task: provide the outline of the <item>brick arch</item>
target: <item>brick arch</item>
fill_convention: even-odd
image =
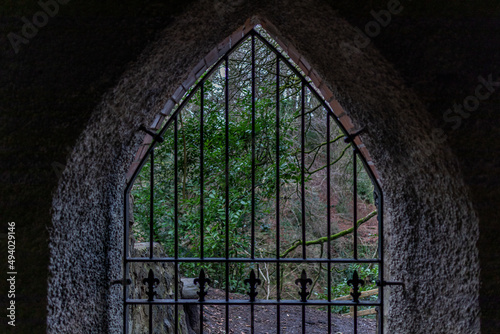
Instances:
[[[370,151],[385,193],[388,267],[388,279],[403,280],[406,285],[404,290],[391,289],[388,300],[387,331],[391,333],[427,332],[440,333],[479,332],[479,297],[478,222],[456,161],[449,148],[434,141],[428,129],[432,129],[427,111],[417,96],[409,90],[391,65],[371,46],[346,54],[341,47],[356,37],[354,29],[322,0],[287,1],[224,1],[224,6],[216,6],[212,0],[198,0],[174,20],[131,66],[116,86],[103,98],[74,148],[53,198],[48,291],[48,333],[87,332],[90,327],[97,333],[121,332],[121,298],[119,285],[110,287],[110,281],[121,277],[123,194],[127,174],[144,140],[144,134],[138,130],[141,125],[154,125],[162,115],[167,115],[171,104],[183,95],[192,72],[196,75],[215,60],[214,45],[221,51],[229,46],[220,43],[228,36],[236,39],[258,22],[270,33],[305,70],[347,128],[366,126],[369,131],[357,142],[369,162],[373,160],[366,155]]]

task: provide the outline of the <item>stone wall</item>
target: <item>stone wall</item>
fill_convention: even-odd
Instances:
[[[147,286],[143,284],[143,280],[147,278],[150,270],[153,270],[154,276],[160,280],[155,289],[157,295],[154,299],[173,299],[175,293],[173,283],[175,273],[173,264],[167,263],[132,263],[129,268],[131,281],[129,298],[134,299],[148,299],[147,293]],[[179,331],[175,333],[175,315],[174,306],[170,305],[156,306],[153,309],[153,322],[154,324],[153,333],[158,334],[189,334],[183,306],[178,308],[179,324]],[[129,307],[129,333],[147,333],[149,329],[149,306],[144,305]],[[134,257],[149,257],[149,242],[135,243],[131,256]],[[164,257],[166,256],[160,244],[154,242],[154,249],[153,253],[155,257]],[[178,296],[181,297],[183,286],[181,280],[178,283]]]

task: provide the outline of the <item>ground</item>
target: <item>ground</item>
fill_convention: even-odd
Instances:
[[[260,306],[255,308],[255,334],[270,334],[277,333],[276,326],[276,306]],[[204,306],[204,333],[214,334],[219,333],[225,333],[225,311],[224,306]],[[230,334],[242,334],[251,333],[250,306],[236,306],[230,308]],[[287,306],[282,306],[281,311],[281,334],[301,333],[302,314],[301,307]],[[328,333],[328,325],[327,312],[314,308],[306,308],[306,334],[313,334]],[[348,334],[353,333],[353,318],[348,315],[332,314],[332,334]],[[358,334],[376,333],[376,321],[372,319],[358,318]],[[224,291],[216,289],[210,289],[206,299],[225,299]],[[230,299],[248,299],[248,296],[237,294],[230,294]]]

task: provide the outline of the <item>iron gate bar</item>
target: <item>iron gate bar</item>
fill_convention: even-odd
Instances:
[[[306,236],[305,221],[306,217],[305,212],[305,114],[305,81],[303,78],[301,81],[301,211],[302,245],[302,258],[306,260]]]
[[[225,255],[226,259],[229,259],[229,211],[229,202],[230,198],[229,191],[229,59],[226,54],[225,61],[225,183],[226,181],[225,188]],[[225,296],[227,302],[229,299],[229,261],[225,261]],[[229,333],[229,305],[226,305],[225,312],[225,327],[226,333]]]
[[[331,133],[330,132],[330,118],[328,114],[326,114],[326,119],[327,135],[326,142],[328,143],[326,148],[327,160],[327,235],[330,236],[331,234],[331,191],[330,186],[331,180],[331,170],[330,163],[331,159],[330,140]],[[328,273],[327,280],[327,296],[329,303],[331,300],[331,262],[329,261],[327,264]],[[328,334],[331,334],[331,305],[328,305]],[[327,240],[327,256],[329,260],[331,260],[331,241],[329,237]]]
[[[280,100],[280,58],[276,53],[276,117],[275,124],[276,146],[276,258],[277,262],[276,267],[276,275],[277,287],[276,291],[277,299],[279,302],[281,298],[280,288],[281,284],[280,279],[280,230],[280,177],[281,179],[280,170]],[[279,334],[281,330],[280,325],[281,321],[280,316],[280,305],[278,304],[276,308],[277,322],[277,333]]]
[[[336,263],[382,263],[382,259],[360,259],[338,258],[329,259],[325,258],[309,258],[305,259],[301,258],[257,258],[253,259],[247,258],[228,258],[230,259],[222,258],[183,258],[181,257],[177,259],[173,257],[164,257],[162,258],[155,258],[153,262],[188,262],[211,263],[217,262],[222,263],[228,262],[231,263],[281,263],[306,263],[310,262],[321,263],[329,263],[327,262]],[[151,262],[150,258],[129,258],[127,262]]]
[[[130,194],[130,188],[132,183],[127,185],[125,192],[124,205],[124,229],[123,233],[124,237],[124,246],[123,244],[124,251],[123,258],[124,256],[123,271],[123,281],[129,280],[129,268],[127,258],[128,258],[129,240],[129,201],[128,197]],[[122,324],[123,328],[123,332],[126,334],[128,333],[128,325],[127,321],[128,317],[128,306],[127,302],[128,290],[128,285],[123,285],[123,320]]]
[[[376,204],[378,212],[378,226],[379,236],[378,240],[379,258],[383,259],[384,249],[384,242],[383,237],[384,233],[383,226],[383,194],[378,185],[378,183],[374,183],[374,189],[375,187],[374,195],[376,195]],[[383,287],[379,287],[378,296],[381,302],[379,308],[379,314],[382,319],[384,315],[384,291]],[[379,280],[383,281],[384,277],[384,264],[382,261],[379,267]],[[381,320],[379,325],[378,334],[383,334],[383,320]]]
[[[251,154],[251,216],[251,258],[254,259],[255,257],[255,230],[254,226],[255,222],[255,120],[256,122],[255,115],[255,61],[255,35],[252,34],[251,39],[251,49],[252,53],[251,58],[251,66],[252,70],[251,79],[252,80],[251,89],[252,93],[251,102],[252,107],[251,112],[251,139],[252,143]]]
[[[178,141],[178,114],[176,114],[174,120],[174,234],[175,240],[178,240],[179,235],[178,234]],[[179,280],[179,270],[178,265],[174,264],[174,275],[174,297],[176,302],[180,299],[178,297],[179,293],[179,288],[177,283]],[[175,333],[178,334],[179,323],[178,304],[176,303],[174,312],[175,318]],[[178,244],[176,241],[174,244],[174,253],[176,264],[178,260]]]
[[[160,258],[156,258],[152,261],[152,244],[154,240],[154,229],[150,236],[150,259],[144,258],[134,258],[129,256],[129,244],[128,246],[129,236],[128,224],[129,216],[129,208],[128,197],[135,180],[149,157],[154,156],[153,150],[157,144],[162,141],[160,139],[173,121],[177,132],[177,116],[199,88],[201,91],[201,103],[203,106],[203,97],[204,99],[203,88],[204,82],[209,78],[222,62],[226,60],[226,92],[228,89],[228,56],[251,36],[252,38],[252,49],[253,65],[252,69],[253,83],[253,88],[252,99],[255,99],[255,39],[256,37],[276,55],[277,63],[277,74],[276,72],[277,81],[276,85],[277,89],[276,95],[277,101],[277,122],[276,127],[279,129],[279,109],[280,96],[279,92],[280,62],[282,61],[293,73],[302,79],[302,99],[304,99],[304,90],[307,86],[311,93],[323,106],[327,115],[327,123],[329,127],[329,117],[334,117],[337,125],[344,134],[348,135],[348,133],[338,119],[333,113],[331,109],[324,99],[319,94],[313,86],[305,79],[303,74],[271,44],[257,32],[255,30],[251,30],[227,52],[225,56],[222,58],[203,75],[192,89],[190,93],[182,100],[180,104],[155,137],[147,150],[138,167],[127,184],[125,190],[124,213],[125,220],[124,243],[124,279],[129,277],[129,272],[128,263],[140,262],[171,262],[175,263],[176,271],[176,279],[178,276],[178,264],[185,262],[198,262],[203,263],[214,262],[225,263],[228,269],[230,263],[254,263],[269,262],[277,264],[277,273],[280,273],[280,263],[306,263],[311,262],[320,263],[327,263],[330,272],[332,263],[375,263],[379,264],[379,275],[380,281],[383,281],[383,238],[379,237],[379,253],[377,259],[357,259],[357,247],[355,247],[355,254],[354,259],[331,259],[330,246],[331,240],[327,240],[329,246],[328,259],[307,258],[304,251],[302,259],[282,259],[279,255],[279,229],[277,235],[277,242],[278,250],[276,258],[269,259],[265,258],[254,258],[250,259],[236,258],[229,258],[227,248],[226,258],[204,258],[203,247],[201,248],[202,256],[199,258],[178,258],[178,244],[175,245],[176,249],[174,258],[168,257]],[[200,316],[203,311],[203,305],[208,304],[215,305],[226,304],[226,329],[228,329],[228,317],[230,305],[248,305],[249,300],[228,300],[228,291],[226,291],[226,300],[199,302],[191,300],[178,300],[177,283],[175,287],[176,290],[174,299],[161,299],[150,302],[144,302],[144,300],[128,299],[128,288],[125,284],[123,291],[124,319],[123,318],[124,333],[128,332],[127,320],[128,316],[128,305],[144,305],[149,304],[169,305],[174,304],[177,312],[177,306],[185,304],[200,304]],[[328,301],[314,300],[307,301],[307,305],[312,305],[327,306],[330,311],[332,306],[355,306],[357,312],[357,306],[377,306],[381,312],[378,313],[383,314],[383,288],[379,287],[379,297],[376,302],[360,301],[358,303],[334,301],[331,300],[331,276],[328,274]],[[377,202],[379,230],[379,236],[383,235],[383,201],[382,192],[372,171],[369,167],[364,157],[359,153],[360,159],[367,173],[371,180],[374,187],[374,193],[377,194]],[[278,334],[280,331],[280,313],[279,311],[280,305],[301,305],[301,302],[295,301],[281,300],[278,287],[277,300],[273,301],[260,301],[252,302],[251,305],[277,305],[277,316],[278,323],[277,328]],[[277,223],[279,223],[279,179],[278,181],[276,205],[277,207]],[[276,148],[277,156],[277,160],[279,163],[279,130],[277,133],[278,144]],[[328,331],[331,332],[331,312],[328,312]],[[383,334],[383,322],[379,320],[379,334]],[[178,223],[176,214],[175,225],[176,233],[178,233]],[[226,94],[226,113],[228,113],[228,94]],[[253,117],[255,117],[255,100],[253,102]],[[327,164],[328,177],[330,177],[330,165]],[[327,218],[328,224],[328,229],[330,229],[330,218],[329,214]],[[330,145],[327,145],[327,155],[330,154]],[[304,113],[304,103],[302,103],[302,118]],[[175,206],[175,210],[177,210],[177,200],[174,198]],[[255,177],[255,171],[253,168],[251,176]],[[202,241],[203,243],[203,231],[200,227]],[[153,160],[151,171],[154,172],[154,162]],[[200,209],[203,210],[203,200],[200,204]],[[352,143],[356,152],[358,146]],[[203,156],[203,148],[200,146],[200,152]],[[254,234],[252,237],[252,246],[254,246]],[[277,175],[279,175],[279,166],[277,166]],[[252,228],[254,228],[254,219],[252,219]],[[229,236],[226,232],[226,238],[229,242]],[[176,317],[176,326],[178,326],[178,317]],[[200,171],[203,169],[203,163],[201,163]],[[177,182],[178,175],[176,173],[175,182]],[[330,195],[330,189],[328,189],[328,198]],[[226,229],[228,226],[228,220],[226,220]],[[204,215],[201,212],[201,221]],[[355,234],[357,226],[355,221]],[[201,112],[201,118],[203,118],[203,112]],[[253,130],[253,136],[255,136],[255,130]],[[253,145],[255,145],[255,139],[253,139]],[[252,200],[252,206],[256,205]],[[277,280],[279,286],[279,274]],[[228,140],[229,136],[226,136],[226,141]],[[152,181],[152,188],[155,186]],[[306,304],[302,304],[304,309]],[[204,158],[201,155],[200,160]],[[302,177],[302,186],[304,181]],[[328,183],[328,188],[330,187],[330,183]],[[228,270],[226,270],[226,275],[228,274]],[[254,120],[252,125],[255,126]],[[203,177],[202,171],[200,176]],[[354,183],[356,188],[357,182]],[[253,185],[252,191],[255,190]],[[252,324],[252,332],[253,330],[253,322]],[[204,136],[202,131],[201,136]],[[228,154],[225,158],[228,159]],[[225,202],[228,206],[228,201]],[[304,243],[302,248],[305,248]],[[200,123],[202,127],[203,122]],[[330,134],[327,135],[329,139]],[[177,196],[177,190],[175,196]],[[356,311],[355,316],[357,317]],[[302,129],[302,134],[304,133]],[[303,152],[303,144],[302,149]]]
[[[353,322],[355,323],[353,324],[354,330],[353,328],[354,333],[357,333],[357,314],[358,306],[356,305],[354,305]]]
[[[301,211],[302,245],[302,258],[306,260],[306,240],[305,217],[306,219],[305,210],[305,82],[304,84],[305,79],[302,78],[301,83]],[[305,305],[302,305],[302,334],[305,334]],[[303,276],[305,276],[305,270],[303,270]]]
[[[204,256],[204,81],[203,80],[200,89],[200,152],[200,256],[203,260]],[[200,327],[201,333],[203,333],[203,312],[204,308],[202,303],[200,303]],[[203,289],[202,282],[200,282],[200,290],[199,294],[200,298],[200,302],[204,301]],[[202,268],[200,276],[204,273]],[[204,274],[202,278],[204,280]],[[196,279],[195,282],[196,285]]]
[[[203,80],[200,89],[200,125],[200,256],[203,260],[204,256],[204,82]]]
[[[148,309],[149,307],[149,317],[148,321],[149,329],[149,334],[153,334],[153,306],[150,302]]]
[[[224,258],[209,258],[207,257],[203,259],[197,258],[180,258],[176,261],[174,257],[164,258],[155,258],[154,262],[164,263],[165,262],[183,262],[190,263],[188,262],[205,263],[254,263],[303,263],[303,264],[312,262],[319,263],[375,263],[382,264],[382,261],[378,259],[333,259],[329,260],[325,258],[310,258],[306,259],[298,258],[282,258],[278,259],[274,258],[257,258],[253,259],[247,258],[232,258],[228,259]],[[141,258],[137,257],[135,258],[129,258],[127,262],[151,262],[151,259],[147,258]]]
[[[154,233],[153,229],[154,215],[154,159],[155,155],[154,152],[154,148],[151,152],[150,157],[150,210],[149,233],[149,237],[150,241],[149,254],[150,259],[154,258],[153,257],[153,239]]]
[[[347,285],[352,285],[353,289],[351,290],[353,290],[350,294],[353,298],[353,302],[358,303],[359,303],[359,298],[361,294],[359,291],[359,285],[364,285],[364,280],[360,280],[358,276],[357,271],[354,271],[352,279],[347,281]],[[354,331],[356,334],[357,330],[357,306],[354,306],[354,319],[353,317],[354,325]]]
[[[255,82],[256,78],[255,71],[255,35],[251,35],[251,49],[252,53],[251,57],[252,69],[252,131],[252,172],[251,179],[252,177],[251,202],[251,258],[254,259],[255,257],[255,166],[255,124],[256,120],[255,109]],[[252,303],[250,308],[251,314],[251,334],[254,334],[254,304]]]
[[[283,300],[279,301],[273,300],[264,300],[258,299],[254,302],[251,302],[247,299],[231,299],[227,302],[224,300],[207,299],[201,302],[197,299],[181,299],[176,302],[175,299],[156,299],[150,302],[146,299],[128,299],[126,304],[133,305],[147,305],[151,304],[158,305],[172,305],[176,303],[181,304],[219,305],[226,305],[226,303],[230,305],[239,305],[237,306],[245,305],[247,306],[251,304],[260,305],[276,305],[299,306],[303,305],[308,306],[356,306],[354,305],[363,306],[380,306],[381,304],[380,299],[373,301],[360,300],[359,302],[347,301],[339,301],[333,300],[329,302],[325,300],[313,300],[309,299],[306,303],[299,300]]]
[[[155,277],[152,269],[150,269],[147,278],[143,279],[143,284],[147,285],[147,289],[146,294],[148,297],[147,303],[148,302],[149,317],[148,319],[149,333],[152,334],[153,330],[153,306],[151,303],[154,299],[154,298],[157,294],[155,290],[154,291],[155,285],[159,284],[159,279]]]
[[[358,257],[358,245],[357,240],[358,242],[357,231],[357,196],[357,151],[354,147],[352,157],[353,155],[353,226],[354,230],[353,232],[354,250],[353,255],[356,260]]]

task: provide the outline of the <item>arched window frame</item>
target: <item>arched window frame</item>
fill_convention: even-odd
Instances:
[[[328,103],[300,70],[274,46],[255,29],[251,29],[235,44],[212,66],[203,73],[187,95],[181,99],[177,97],[180,102],[161,129],[156,133],[144,128],[141,128],[153,139],[145,143],[149,146],[141,154],[141,159],[139,164],[134,165],[133,172],[129,175],[124,197],[124,218],[123,267],[124,283],[129,278],[129,263],[136,262],[175,262],[175,278],[179,277],[178,268],[178,263],[183,261],[178,255],[177,251],[173,258],[155,258],[153,254],[153,238],[149,238],[150,245],[149,249],[150,253],[149,258],[129,258],[129,237],[130,206],[129,197],[133,184],[139,173],[149,159],[154,163],[154,148],[163,141],[162,137],[170,126],[177,123],[177,115],[185,106],[199,88],[203,93],[203,84],[221,64],[225,64],[226,72],[229,55],[243,43],[248,38],[252,38],[252,47],[256,37],[277,55],[278,60],[286,64],[302,81],[302,91],[307,87],[309,90],[327,111],[329,120],[333,119],[337,126],[341,128],[346,137],[346,142],[351,142],[353,149],[354,193],[353,199],[356,207],[357,196],[356,191],[356,164],[359,157],[374,186],[374,197],[376,202],[379,234],[378,243],[379,254],[377,259],[359,259],[357,255],[357,223],[356,210],[354,210],[353,238],[354,242],[354,259],[333,259],[329,256],[327,263],[329,267],[334,263],[377,263],[379,267],[379,298],[377,302],[347,301],[333,301],[329,295],[328,301],[323,302],[289,301],[277,300],[264,303],[274,305],[301,305],[304,309],[305,305],[329,306],[354,306],[354,331],[357,332],[357,307],[361,305],[366,306],[375,306],[379,308],[379,314],[384,314],[384,297],[383,286],[391,282],[384,282],[384,278],[383,209],[383,193],[376,176],[372,168],[365,158],[358,142],[357,137],[363,130],[349,132],[333,111]],[[127,333],[127,305],[175,305],[175,327],[177,333],[178,327],[178,307],[184,303],[179,301],[180,292],[176,283],[173,299],[160,301],[144,300],[129,300],[128,295],[128,286],[124,284],[123,295],[124,316],[123,320],[124,332]],[[273,261],[277,263],[290,262],[280,258],[278,253],[277,259],[260,259],[252,257],[249,262],[266,262]],[[379,317],[378,326],[378,332],[383,334],[383,317]],[[231,302],[226,300],[222,305],[239,305],[242,301]],[[208,303],[201,297],[197,303],[201,307]],[[317,259],[311,260],[304,257],[300,262],[317,262]],[[214,259],[204,259],[203,254],[196,262],[200,260],[212,261]],[[328,215],[328,235],[330,235],[330,219]],[[258,305],[259,301],[251,301],[251,305]],[[178,239],[178,232],[176,227],[175,238]],[[305,322],[303,318],[302,325],[305,332]],[[303,255],[305,252],[305,243],[303,243]],[[150,225],[152,235],[153,220]],[[238,260],[225,259],[225,262]],[[329,329],[331,326],[331,320],[329,316]],[[151,181],[155,173],[151,172]],[[150,334],[152,331],[152,327],[150,322]],[[177,150],[173,153],[177,156]],[[151,171],[155,170],[151,166]]]

